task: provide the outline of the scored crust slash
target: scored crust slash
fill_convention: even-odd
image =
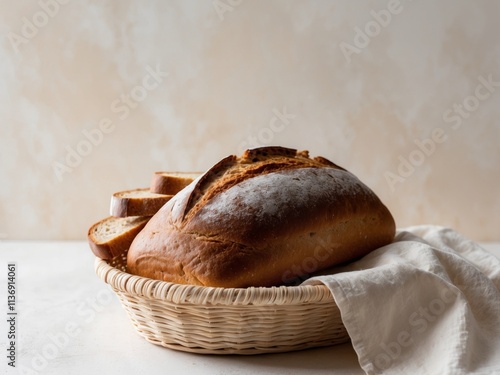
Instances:
[[[359,258],[377,248],[392,242],[395,232],[395,223],[391,214],[375,193],[350,172],[322,157],[310,158],[308,152],[280,147],[264,147],[246,151],[239,157],[232,155],[223,159],[173,196],[147,223],[131,242],[127,257],[128,272],[141,276],[175,283],[222,287],[270,286],[283,284],[284,280],[303,276],[306,267],[308,274]]]

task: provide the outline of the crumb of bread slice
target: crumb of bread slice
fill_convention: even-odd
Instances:
[[[152,177],[150,187],[150,191],[154,193],[161,194],[174,195],[188,185],[195,179],[203,173],[201,172],[155,172]]]
[[[121,218],[110,216],[92,225],[89,229],[87,238],[91,249],[96,256],[102,259],[109,260],[126,252],[135,237],[144,227],[149,220],[151,216],[132,216]]]
[[[112,195],[110,205],[110,215],[117,217],[140,216],[152,216],[167,202],[174,196],[171,195],[152,193],[149,188],[140,188],[142,189],[137,189],[118,192]]]

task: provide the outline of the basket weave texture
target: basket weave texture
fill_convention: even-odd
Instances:
[[[343,343],[349,341],[349,337],[341,320],[340,313],[327,287],[323,285],[236,288],[219,288],[176,284],[132,275],[126,272],[126,254],[107,262],[96,257],[95,266],[96,274],[114,290],[130,318],[137,332],[150,342],[172,349],[190,352],[210,354],[254,354],[284,352]]]

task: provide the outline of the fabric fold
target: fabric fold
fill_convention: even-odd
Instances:
[[[378,249],[359,260],[346,266],[332,269],[326,274],[307,279],[303,284],[323,283],[329,288],[338,307],[362,368],[368,374],[485,374],[500,373],[500,261],[476,244],[449,228],[425,225],[399,229],[393,243]]]

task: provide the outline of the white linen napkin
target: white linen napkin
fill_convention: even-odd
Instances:
[[[314,277],[307,280],[302,284],[323,283],[328,286],[340,310],[342,319],[351,339],[362,369],[368,374],[500,374],[500,261],[473,242],[451,229],[428,225],[403,228],[397,232],[394,242],[378,249],[359,260],[344,267],[334,269],[334,274]]]

